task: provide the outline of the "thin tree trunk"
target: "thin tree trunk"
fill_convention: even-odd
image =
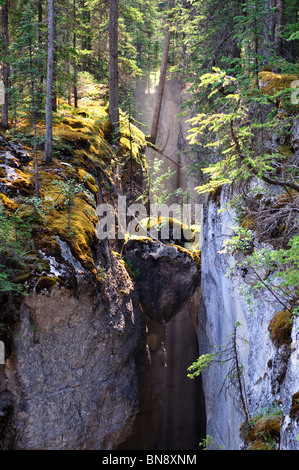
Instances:
[[[82,43],[82,49],[90,52],[86,56],[85,54],[83,58],[81,70],[90,72],[91,68],[91,56],[92,44],[90,30],[91,14],[88,6],[86,6],[85,0],[81,0],[82,14],[83,26],[82,31],[82,35],[81,39]]]
[[[155,145],[157,137],[158,127],[163,95],[166,76],[169,51],[171,35],[170,27],[168,23],[166,30],[163,53],[160,71],[160,75],[158,87],[155,104],[152,123],[151,131],[150,142]],[[170,10],[174,5],[174,0],[170,0],[169,4]]]
[[[53,139],[53,114],[52,116],[53,108],[53,86],[54,64],[54,19],[55,15],[54,8],[54,0],[48,0],[48,49],[47,72],[47,85],[46,108],[46,139],[45,152],[43,158],[43,163],[48,164],[52,162]]]
[[[75,57],[73,66],[74,78],[74,90],[73,88],[74,96],[74,105],[76,109],[78,106],[78,100],[77,83],[78,67],[76,57]],[[77,41],[76,24],[76,0],[74,0],[73,5],[73,16],[74,26],[73,41],[73,45],[74,53],[76,53]]]
[[[52,94],[53,98],[53,106],[52,110],[53,112],[57,112],[58,105],[58,101],[57,82],[57,43],[55,39],[57,34],[55,20],[54,23],[54,53],[53,72],[53,90]]]
[[[8,25],[8,0],[7,0],[2,7],[2,31],[3,53],[3,62],[2,71],[3,75],[4,95],[4,102],[2,106],[2,111],[1,124],[4,129],[8,129],[9,99],[9,91],[10,79],[9,81],[10,73],[10,69],[8,59],[8,48],[9,44]]]
[[[71,90],[71,83],[70,78],[71,74],[70,67],[70,57],[68,56],[66,65],[67,71],[67,80],[68,98],[68,104],[70,107],[72,103]],[[67,47],[69,47],[70,43],[70,30],[68,27],[66,35],[66,39]]]
[[[282,52],[282,35],[284,11],[284,0],[277,0],[276,3],[276,16],[275,35],[274,44],[275,54],[279,56],[281,56]]]
[[[33,131],[34,133],[34,154],[35,176],[35,193],[37,198],[39,198],[39,174],[38,170],[37,147],[37,139],[36,116],[36,112],[35,91],[33,69],[33,61],[32,44],[32,40],[30,36],[29,41],[29,47],[30,67],[30,71],[31,93],[32,116]]]
[[[41,56],[40,55],[39,65],[38,63],[39,71],[39,83],[37,93],[37,99],[38,109],[41,110],[43,106],[43,83],[44,79],[43,70],[43,61]],[[42,52],[43,44],[42,32],[43,14],[43,0],[38,0],[38,43],[39,51]],[[39,116],[42,114],[39,110],[37,114]]]
[[[110,8],[109,31],[109,119],[113,127],[113,131],[115,139],[118,140],[119,136],[119,83],[118,60],[118,15],[119,17],[118,8],[119,0],[110,0]]]
[[[266,65],[274,51],[275,27],[275,11],[273,11],[275,4],[275,0],[265,0],[265,15],[263,19],[264,24],[263,33],[263,47],[262,45],[263,61]]]

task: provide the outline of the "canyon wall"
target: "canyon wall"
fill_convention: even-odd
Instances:
[[[114,283],[107,284],[103,292],[92,284],[80,279],[78,290],[74,291],[63,288],[46,288],[39,292],[31,292],[20,305],[18,319],[12,331],[12,352],[7,359],[5,366],[1,366],[0,394],[1,420],[0,438],[4,449],[45,449],[49,450],[94,449],[113,449],[129,434],[138,408],[137,378],[134,354],[141,334],[140,313],[134,308],[130,295],[132,284],[122,267],[114,263],[113,269]],[[120,293],[120,286],[126,291],[126,295]]]
[[[265,289],[255,293],[249,305],[243,290],[255,281],[236,267],[233,276],[225,276],[230,268],[235,265],[235,260],[232,256],[219,254],[223,240],[233,233],[234,215],[228,208],[219,214],[219,210],[227,201],[226,192],[222,191],[221,199],[216,202],[211,197],[204,206],[201,285],[203,300],[198,312],[199,323],[198,332],[200,355],[214,352],[217,345],[224,349],[230,342],[236,323],[240,324],[237,329],[237,344],[243,371],[244,391],[250,417],[258,416],[263,412],[266,416],[280,409],[282,416],[277,446],[281,449],[299,449],[299,443],[297,439],[299,432],[296,398],[299,388],[298,367],[299,363],[298,334],[299,318],[294,317],[290,339],[277,345],[273,342],[269,329],[270,323],[276,313],[283,310],[282,305]],[[207,420],[207,433],[214,441],[212,448],[221,448],[232,450],[244,449],[245,436],[240,434],[240,427],[245,420],[238,387],[233,387],[226,375],[229,371],[230,363],[214,362],[202,374]]]
[[[277,449],[298,449],[298,404],[297,399],[299,388],[298,365],[298,317],[294,318],[290,337],[286,343],[276,344],[271,337],[270,325],[284,308],[266,288],[260,292],[255,292],[252,299],[248,299],[246,291],[250,285],[254,285],[255,280],[236,269],[233,276],[226,275],[236,261],[233,257],[219,254],[224,240],[232,235],[235,215],[226,205],[228,198],[226,190],[212,197],[201,199],[193,189],[201,183],[201,175],[191,178],[182,168],[188,166],[193,159],[186,139],[188,131],[187,117],[179,117],[186,90],[178,80],[171,80],[166,82],[162,105],[157,144],[173,161],[164,157],[164,166],[177,172],[169,184],[169,193],[178,187],[190,187],[194,201],[203,203],[203,212],[201,240],[201,287],[190,305],[168,323],[166,339],[167,363],[167,382],[160,433],[158,437],[158,448],[189,448],[199,448],[195,442],[208,435],[213,443],[209,448],[236,450],[259,444],[248,442],[248,433],[240,431],[246,420],[238,389],[225,376],[230,372],[231,362],[221,364],[217,361],[202,373],[202,385],[191,383],[186,377],[186,367],[199,355],[213,352],[216,348],[231,345],[232,335],[236,331],[237,345],[242,374],[247,411],[250,418],[261,416],[267,417],[280,416],[279,431],[267,437],[274,440]],[[295,120],[292,139],[292,150],[298,151],[298,124]],[[182,431],[188,418],[191,433],[186,443]],[[185,412],[185,422],[178,413],[173,411],[181,405]],[[182,396],[188,393],[189,405],[184,408]],[[157,155],[150,151],[147,156],[150,164]],[[195,326],[196,336],[191,330]]]

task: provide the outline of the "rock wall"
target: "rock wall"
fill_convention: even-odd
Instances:
[[[218,213],[219,209],[227,202],[224,190],[220,201],[214,202],[211,197],[204,208],[202,256],[202,278],[201,282],[203,301],[199,307],[198,316],[199,320],[198,333],[200,354],[212,353],[216,345],[224,346],[228,344],[236,323],[239,322],[237,342],[241,361],[244,367],[245,390],[250,416],[257,416],[263,411],[269,414],[273,407],[280,408],[283,416],[280,431],[280,449],[299,449],[299,443],[296,439],[299,433],[298,416],[294,407],[295,398],[299,388],[298,362],[299,358],[298,328],[299,322],[298,316],[294,318],[291,335],[291,341],[287,344],[275,345],[271,339],[269,325],[276,312],[281,311],[282,307],[267,290],[254,295],[250,309],[242,290],[251,281],[236,271],[232,277],[225,276],[230,266],[234,265],[234,258],[218,254],[224,240],[232,233],[234,214],[228,210]],[[226,375],[229,370],[229,364],[213,363],[202,374],[207,420],[207,435],[211,436],[214,442],[213,448],[223,447],[228,450],[238,450],[244,448],[244,440],[240,434],[240,427],[245,418],[238,400],[238,390],[230,387]]]
[[[121,268],[113,265],[115,282],[101,292],[92,285],[81,281],[77,292],[62,288],[45,289],[38,294],[33,292],[26,296],[20,307],[18,319],[13,335],[13,352],[1,368],[0,404],[6,413],[11,412],[2,436],[2,447],[15,449],[80,450],[114,449],[129,434],[138,409],[137,379],[134,354],[141,334],[139,311],[134,309],[130,294],[132,284]],[[120,286],[127,291],[125,296],[119,293]],[[11,409],[6,405],[9,399]]]

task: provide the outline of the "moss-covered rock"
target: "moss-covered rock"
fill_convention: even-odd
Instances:
[[[35,197],[35,169],[32,149],[28,148],[31,158],[20,161],[13,152],[8,162],[3,161],[0,177],[0,200],[9,211],[13,212],[17,210],[20,217],[31,223],[35,247],[46,256],[59,257],[61,251],[57,238],[67,243],[74,258],[78,260],[84,270],[97,276],[93,251],[97,241],[95,228],[98,220],[95,210],[98,203],[99,189],[97,179],[103,181],[99,166],[100,164],[115,183],[119,159],[123,159],[123,169],[128,163],[125,155],[129,148],[133,148],[134,174],[143,164],[144,156],[142,152],[145,144],[144,134],[133,125],[128,126],[128,122],[122,113],[121,140],[119,148],[112,148],[107,139],[110,129],[107,103],[103,98],[108,88],[92,83],[91,77],[85,77],[80,85],[80,101],[78,109],[61,102],[53,121],[54,152],[52,164],[45,167],[42,163],[43,152],[40,148],[37,153],[39,176],[40,195],[42,203],[38,211],[35,206],[24,201],[23,196]],[[71,205],[67,204],[66,198],[59,188],[72,178],[77,184],[83,184],[84,189],[73,197]],[[17,132],[26,135],[32,133],[32,124],[24,118]],[[14,147],[3,137],[0,142],[6,152]],[[106,198],[111,198],[110,187],[104,182],[102,189]],[[44,135],[45,131],[44,122],[38,122],[38,135]],[[6,167],[10,169],[7,175]],[[119,150],[119,154],[114,153]]]
[[[282,310],[284,311],[279,311],[275,313],[275,314],[270,322],[268,329],[270,333],[270,337],[275,346],[278,347],[282,346],[284,344],[289,344],[291,341],[292,322],[291,313],[286,310]]]
[[[150,233],[156,238],[166,243],[169,242],[183,247],[188,246],[188,248],[194,247],[199,248],[200,228],[201,227],[192,225],[189,227],[181,222],[181,221],[173,217],[150,217],[140,220],[140,226],[136,230],[143,234],[145,230]]]
[[[298,80],[298,76],[291,74],[277,74],[270,71],[263,71],[259,73],[260,87],[262,93],[267,94],[271,96],[280,91],[282,91],[287,88],[290,88],[293,81]]]
[[[292,401],[291,408],[289,414],[290,418],[299,422],[299,391],[292,396]]]
[[[60,283],[60,282],[59,278],[55,277],[47,276],[42,276],[38,281],[35,289],[37,294],[44,290],[51,290],[51,288],[55,286]]]
[[[272,414],[271,413],[267,415],[262,414],[253,418],[248,422],[242,424],[240,430],[244,440],[248,445],[248,450],[275,450],[280,440],[280,433],[282,416],[280,413],[276,413]]]

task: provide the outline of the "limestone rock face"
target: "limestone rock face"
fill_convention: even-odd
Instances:
[[[125,245],[123,253],[124,259],[129,262],[132,269],[136,276],[142,309],[147,316],[158,323],[166,323],[175,315],[180,312],[186,303],[193,295],[200,282],[200,260],[199,256],[174,245],[164,245],[150,239],[144,238],[138,239],[130,239]]]
[[[130,433],[138,408],[138,398],[137,379],[134,354],[138,343],[141,329],[129,295],[117,294],[118,287],[105,286],[105,297],[95,290],[94,286],[85,285],[80,292],[75,293],[65,288],[55,288],[26,296],[20,308],[19,320],[15,328],[13,352],[1,368],[0,410],[3,410],[1,423],[7,427],[2,438],[2,448],[16,449],[75,450],[97,450],[114,449]],[[125,289],[130,290],[129,278]],[[9,442],[5,435],[10,435]]]
[[[239,322],[237,343],[239,359],[243,366],[244,388],[250,416],[258,416],[263,410],[269,413],[274,409],[281,411],[280,440],[280,450],[299,449],[299,442],[297,438],[299,432],[298,417],[293,414],[292,399],[299,389],[298,363],[299,365],[298,317],[294,317],[292,329],[287,341],[281,345],[276,345],[269,331],[269,326],[274,316],[283,306],[266,290],[255,293],[250,305],[245,295],[249,284],[245,274],[236,268],[232,277],[225,274],[236,264],[233,256],[219,254],[223,241],[233,233],[234,215],[230,209],[219,213],[219,206],[210,199],[204,209],[203,242],[201,249],[202,269],[201,287],[203,300],[198,312],[199,324],[198,328],[199,344],[199,355],[211,353],[217,344],[223,348],[227,344],[237,322]],[[231,387],[227,377],[230,363],[215,362],[202,373],[207,419],[207,435],[212,436],[215,443],[215,449],[222,445],[226,450],[239,450],[245,447],[239,427],[245,421],[243,410],[238,401],[238,389]],[[224,190],[221,197],[220,206],[224,207],[226,200]]]

